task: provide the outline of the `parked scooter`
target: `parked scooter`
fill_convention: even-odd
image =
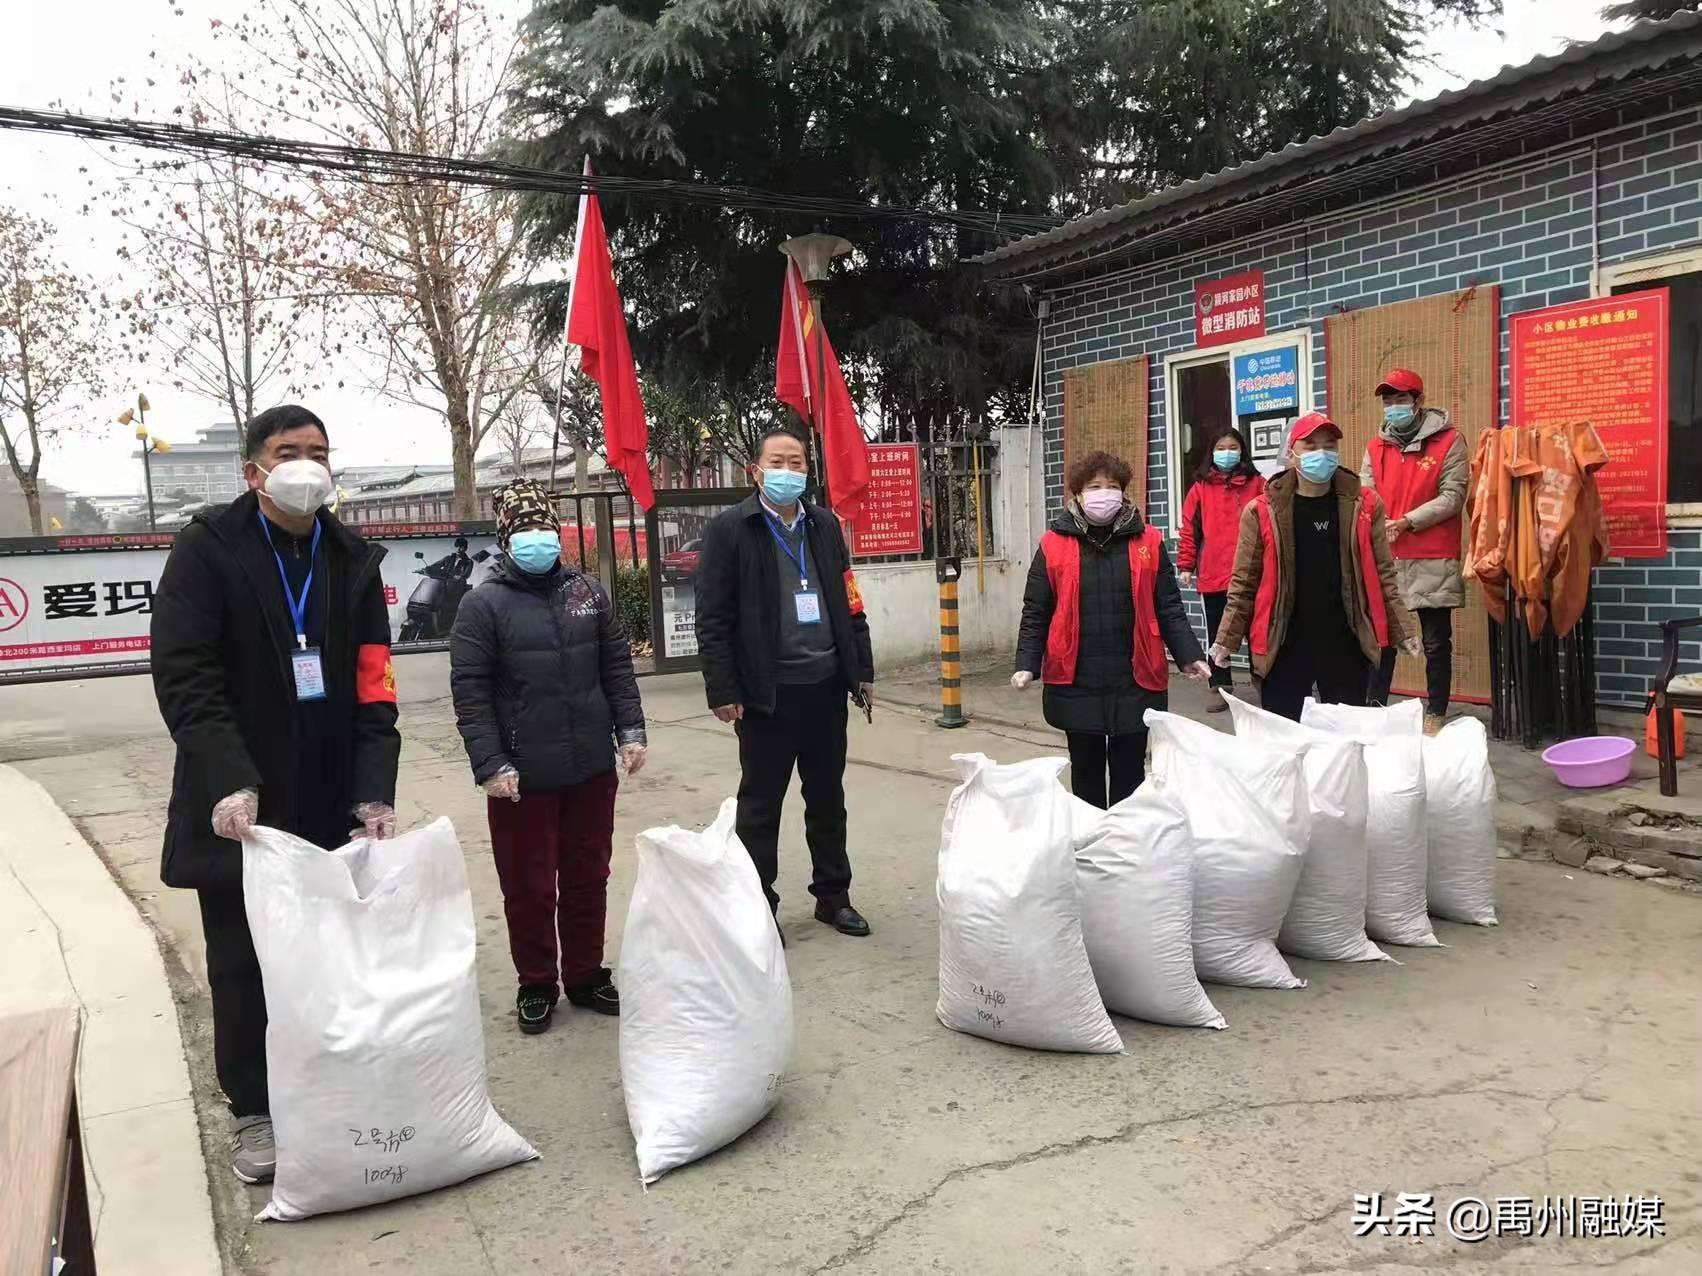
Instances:
[[[407,603],[405,620],[399,636],[399,642],[429,641],[449,634],[461,601],[470,588],[469,581],[476,563],[489,556],[486,550],[475,557],[467,555],[467,541],[459,537],[455,542],[455,552],[434,564],[414,569],[423,578],[411,593]],[[414,557],[424,562],[424,552],[416,551]]]

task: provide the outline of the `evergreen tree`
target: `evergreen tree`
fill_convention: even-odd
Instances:
[[[1616,22],[1624,20],[1629,21],[1663,20],[1698,7],[1696,0],[1623,0],[1621,2],[1608,5],[1601,10],[1601,15],[1605,20]]]

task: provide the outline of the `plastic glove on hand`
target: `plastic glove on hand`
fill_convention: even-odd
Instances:
[[[487,797],[494,799],[505,799],[515,802],[520,801],[520,796],[517,772],[512,768],[506,767],[483,783],[482,787]]]
[[[363,825],[356,835],[366,837],[372,840],[383,840],[394,836],[396,828],[396,812],[390,804],[379,802],[368,802],[357,806],[354,811],[355,818]]]
[[[642,744],[628,744],[620,746],[619,751],[620,762],[628,775],[636,775],[643,767],[647,759],[647,746]]]
[[[256,824],[258,815],[258,793],[253,789],[244,789],[230,795],[219,801],[212,810],[211,821],[212,829],[218,837],[239,841]]]
[[[1010,681],[1011,688],[1019,691],[1024,690],[1031,685],[1034,680],[1034,676],[1030,671],[1020,670],[1012,674]]]
[[[1408,655],[1414,657],[1422,656],[1423,650],[1421,639],[1409,637],[1402,642],[1402,650]]]
[[[1187,570],[1183,570],[1178,573],[1178,581],[1181,587],[1185,589],[1191,589],[1194,587],[1196,578],[1194,572]]]
[[[1217,644],[1212,644],[1209,655],[1209,662],[1220,668],[1225,668],[1229,667],[1232,653],[1226,648]]]
[[[1195,682],[1208,682],[1212,675],[1211,667],[1207,662],[1199,661],[1191,664],[1183,671],[1186,677]]]

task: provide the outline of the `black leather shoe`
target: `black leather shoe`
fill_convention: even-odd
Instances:
[[[566,989],[566,995],[570,1003],[576,1007],[590,1010],[609,1016],[619,1016],[620,1004],[618,992],[612,981],[612,972],[607,968],[601,968],[595,975],[579,984]]]
[[[836,905],[825,903],[818,903],[815,910],[815,916],[818,921],[833,927],[842,934],[855,937],[868,937],[871,932],[869,924],[849,903]]]
[[[532,985],[520,987],[517,997],[517,1020],[521,1031],[528,1035],[537,1035],[546,1031],[550,1026],[556,1002],[555,989]]]

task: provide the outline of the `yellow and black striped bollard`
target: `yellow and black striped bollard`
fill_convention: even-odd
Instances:
[[[958,598],[958,584],[961,573],[961,560],[957,556],[937,559],[937,574],[940,612],[941,712],[935,723],[942,728],[959,728],[965,726],[967,721],[962,708],[962,674]]]

